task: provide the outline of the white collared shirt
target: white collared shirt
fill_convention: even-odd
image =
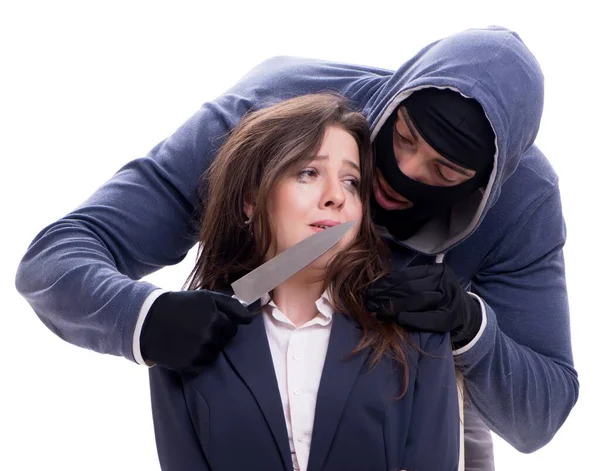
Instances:
[[[296,327],[272,300],[263,309],[263,318],[278,384],[285,417],[294,470],[306,471],[308,463],[314,419],[317,395],[330,337],[333,308],[325,292],[315,303],[319,314],[300,327]]]

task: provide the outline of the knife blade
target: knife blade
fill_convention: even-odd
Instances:
[[[237,299],[246,306],[254,302],[318,258],[337,243],[358,221],[349,221],[321,231],[303,240],[269,260],[236,281],[231,285]]]

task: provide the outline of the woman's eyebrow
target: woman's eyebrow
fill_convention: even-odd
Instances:
[[[353,168],[360,172],[360,167],[354,162],[348,159],[343,159],[343,162]],[[316,155],[314,160],[320,161],[329,159],[329,155]]]
[[[343,162],[345,163],[356,170],[360,172],[360,167],[354,162],[350,160],[346,159],[344,159]]]

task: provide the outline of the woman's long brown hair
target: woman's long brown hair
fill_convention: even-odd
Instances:
[[[363,336],[355,352],[371,347],[370,362],[372,367],[385,355],[390,355],[404,367],[403,395],[407,388],[408,368],[404,347],[406,336],[405,331],[396,325],[380,322],[366,310],[364,300],[366,289],[372,282],[387,273],[388,250],[377,233],[370,214],[370,195],[374,170],[368,125],[363,115],[353,110],[345,98],[330,94],[316,94],[297,97],[247,115],[232,132],[220,150],[205,175],[208,188],[199,211],[199,252],[195,266],[186,283],[188,289],[222,290],[229,288],[231,283],[263,263],[272,241],[268,208],[268,199],[275,184],[290,170],[313,160],[320,147],[328,128],[334,126],[347,131],[355,140],[359,150],[361,179],[359,189],[363,210],[357,236],[351,246],[333,258],[327,266],[325,286],[329,287],[330,297],[335,309],[355,319],[362,326]],[[244,203],[254,206],[252,228],[245,224]]]

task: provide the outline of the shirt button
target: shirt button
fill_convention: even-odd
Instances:
[[[299,395],[301,394],[301,390],[299,388],[295,388],[293,391],[293,392],[295,395]]]
[[[299,360],[300,358],[301,357],[297,355],[293,355],[292,359],[293,358],[295,360]]]
[[[299,442],[303,442],[304,441],[303,437],[300,436],[299,438],[298,436],[296,440]]]

